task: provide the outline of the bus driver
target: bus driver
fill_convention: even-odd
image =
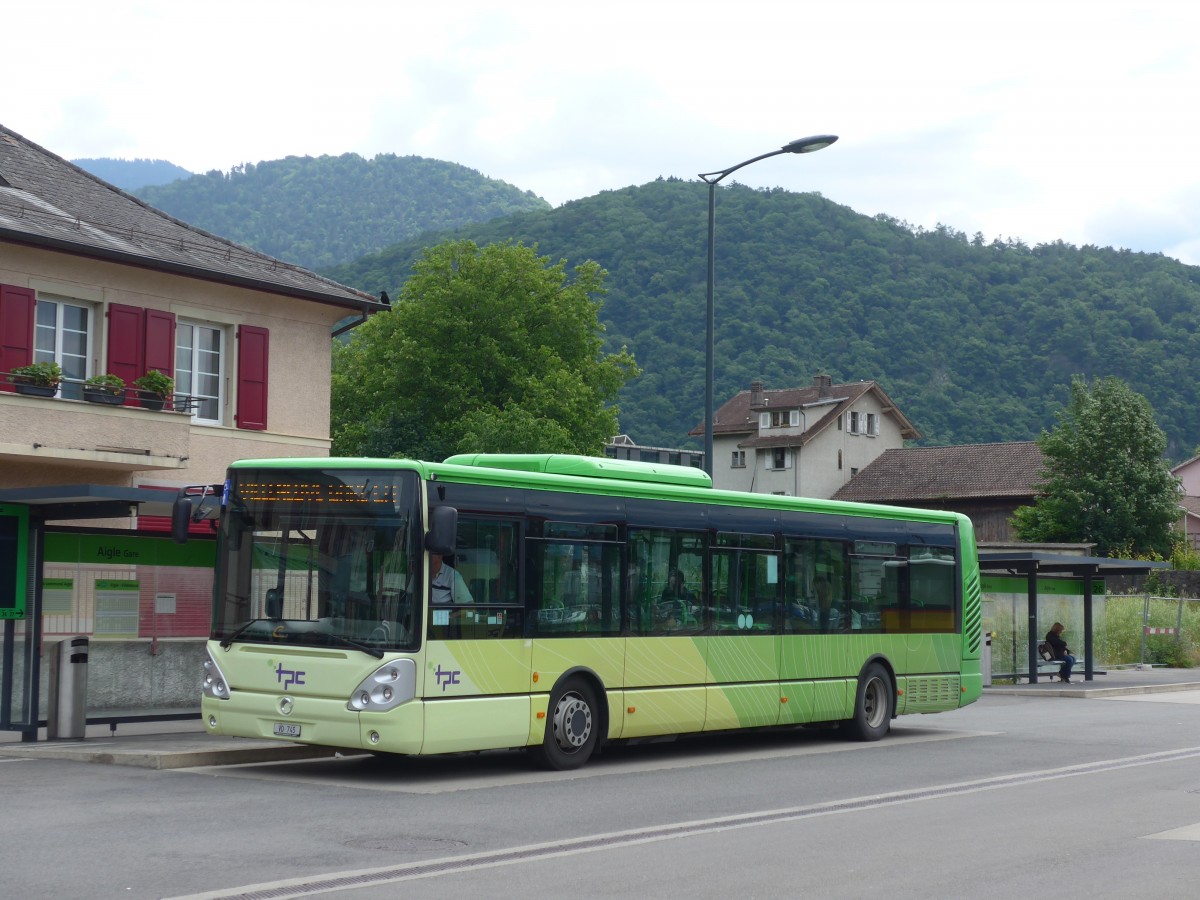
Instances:
[[[444,562],[441,554],[430,553],[431,591],[431,604],[469,604],[473,602],[473,598],[461,574],[455,568]]]

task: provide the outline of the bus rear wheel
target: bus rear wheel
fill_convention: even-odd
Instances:
[[[599,716],[595,692],[584,679],[574,678],[565,682],[551,695],[545,736],[541,745],[529,748],[537,763],[543,767],[558,770],[567,770],[580,767],[590,758],[598,741]]]
[[[884,668],[877,663],[871,663],[859,677],[853,718],[843,723],[842,728],[847,736],[860,741],[875,741],[884,737],[889,731],[893,711],[894,695],[890,678]]]

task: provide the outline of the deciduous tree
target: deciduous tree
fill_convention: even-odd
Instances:
[[[1093,542],[1098,555],[1170,555],[1179,514],[1180,487],[1164,458],[1166,436],[1156,423],[1149,403],[1117,377],[1098,378],[1090,385],[1080,377],[1073,378],[1068,405],[1060,414],[1058,425],[1037,440],[1046,459],[1041,495],[1034,505],[1018,509],[1011,520],[1020,539],[1033,542]]]
[[[556,452],[600,455],[607,440],[618,431],[615,397],[627,380],[638,373],[633,358],[625,349],[609,355],[601,351],[605,332],[597,317],[605,272],[593,260],[580,264],[568,278],[565,260],[554,264],[530,247],[509,243],[479,247],[471,241],[449,241],[427,250],[404,285],[392,311],[376,315],[357,329],[349,344],[335,348],[332,389],[333,452],[345,455],[406,456],[438,461],[456,452]]]

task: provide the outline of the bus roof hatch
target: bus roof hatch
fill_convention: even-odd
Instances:
[[[455,455],[445,460],[445,464],[503,469],[561,475],[668,484],[711,489],[711,478],[702,470],[688,466],[561,454],[498,454],[476,453]]]

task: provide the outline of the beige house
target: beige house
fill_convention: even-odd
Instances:
[[[180,486],[219,483],[234,459],[329,455],[331,333],[352,327],[386,306],[385,302],[177,221],[0,125],[0,634],[0,727],[34,737],[48,696],[46,654],[72,636],[91,639],[87,707],[91,711],[189,707],[198,704],[196,685],[210,615],[213,545],[209,523],[194,523],[196,538],[181,549],[165,538],[171,501]],[[39,397],[12,372],[37,363],[56,364],[65,377]],[[174,390],[161,399],[134,387],[135,380],[153,369],[173,378]],[[106,403],[89,388],[88,378],[112,374],[126,385]]]
[[[713,433],[713,482],[715,488],[827,499],[886,450],[903,447],[904,441],[921,437],[918,431],[897,408],[885,391],[874,380],[835,385],[828,375],[816,375],[810,387],[767,390],[761,381],[753,381],[749,390],[740,392],[715,411]],[[689,433],[694,437],[704,437],[703,422]]]
[[[0,488],[80,483],[173,488],[186,484],[219,482],[229,461],[247,457],[318,456],[329,454],[330,330],[349,315],[364,316],[383,307],[375,298],[196,229],[152,208],[0,126]],[[57,362],[67,376],[54,397],[40,398],[17,394],[6,373],[33,362]],[[161,412],[142,409],[132,381],[152,367],[174,377],[176,395]],[[83,381],[106,372],[122,376],[128,388],[120,406],[85,402]],[[137,528],[136,518],[105,524]]]
[[[1180,502],[1181,510],[1181,522],[1180,527],[1191,550],[1200,550],[1200,456],[1195,456],[1172,468],[1171,473],[1180,480],[1181,492]]]

